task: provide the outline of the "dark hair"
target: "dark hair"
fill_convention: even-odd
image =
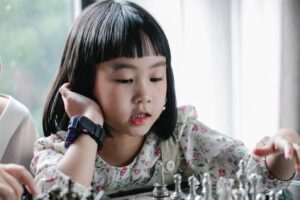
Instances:
[[[149,42],[155,54],[166,57],[167,73],[167,101],[163,112],[151,129],[162,139],[166,139],[170,137],[174,131],[177,119],[177,115],[176,98],[174,84],[174,79],[171,64],[171,56],[168,41],[163,31],[157,22],[149,13],[139,6],[131,2],[110,0],[96,2],[87,7],[76,20],[69,34],[65,47],[58,72],[46,101],[43,117],[43,125],[44,135],[47,136],[60,130],[67,130],[69,119],[65,111],[63,102],[60,94],[58,91],[62,84],[70,81],[72,90],[95,100],[93,93],[96,70],[96,64],[116,58],[121,57],[141,57],[149,54]]]

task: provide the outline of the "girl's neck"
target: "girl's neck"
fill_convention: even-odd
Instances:
[[[98,151],[98,155],[107,163],[112,166],[120,167],[125,166],[131,163],[138,154],[140,151],[143,145],[145,137],[134,137],[125,135],[125,137],[123,134],[123,137],[117,136],[119,137],[108,137],[105,141],[102,150]]]

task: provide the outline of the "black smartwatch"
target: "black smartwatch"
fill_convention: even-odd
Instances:
[[[100,124],[96,124],[88,118],[84,116],[72,116],[70,120],[68,127],[68,132],[65,141],[65,148],[68,148],[75,140],[78,136],[79,134],[83,133],[87,134],[92,138],[94,139],[98,146],[98,150],[102,149],[104,141],[106,137],[106,134],[103,128]]]

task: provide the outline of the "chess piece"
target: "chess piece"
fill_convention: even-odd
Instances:
[[[244,189],[240,188],[236,188],[232,190],[233,199],[236,200],[245,200],[245,194],[243,193],[245,193]]]
[[[50,190],[48,194],[48,200],[62,200],[61,192],[62,192],[60,187],[56,185],[54,185]]]
[[[265,196],[263,194],[259,193],[258,195],[257,193],[255,200],[265,200]]]
[[[232,198],[231,199],[232,192],[232,188],[234,180],[232,179],[227,179],[223,177],[220,177],[217,182],[217,190],[216,192],[218,196],[218,200],[231,200]]]
[[[201,196],[196,193],[196,186],[198,183],[197,178],[196,180],[195,176],[190,176],[188,179],[188,183],[190,188],[190,192],[187,197],[186,199],[189,200],[201,200]]]
[[[248,180],[246,168],[246,162],[244,160],[240,160],[239,164],[237,165],[239,165],[239,169],[236,174],[239,182],[239,188],[242,189],[247,190],[248,184]]]
[[[212,200],[212,187],[210,175],[209,173],[204,173],[204,177],[202,183],[202,188],[203,200]]]
[[[154,189],[152,193],[153,194],[153,198],[158,199],[165,199],[170,196],[168,189],[167,190],[166,186],[164,182],[163,167],[163,166],[161,161],[158,161],[155,166],[156,183],[154,185]]]
[[[96,193],[94,189],[92,188],[84,195],[83,199],[86,200],[94,200],[96,196]]]
[[[268,194],[269,200],[276,200],[276,194],[274,190],[271,190]]]
[[[185,200],[186,196],[182,191],[181,188],[181,175],[179,174],[175,174],[174,177],[175,191],[171,194],[170,199],[175,200]]]
[[[280,200],[280,198],[283,194],[283,191],[281,190],[277,192],[275,196],[275,200]]]
[[[255,173],[252,173],[249,177],[250,187],[251,185],[250,194],[250,199],[252,200],[256,200],[256,196],[257,196],[259,191],[258,191],[260,186],[261,176]]]
[[[62,200],[80,200],[80,198],[78,194],[79,193],[74,192],[73,189],[73,183],[71,179],[69,179],[68,182],[68,189],[63,196]]]

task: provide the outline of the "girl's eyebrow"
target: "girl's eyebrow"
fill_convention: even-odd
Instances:
[[[110,66],[116,71],[119,70],[126,68],[129,69],[137,69],[138,67],[132,64],[126,63],[115,63]],[[150,66],[150,68],[162,67],[166,66],[166,62],[165,61],[162,61],[158,62]]]

